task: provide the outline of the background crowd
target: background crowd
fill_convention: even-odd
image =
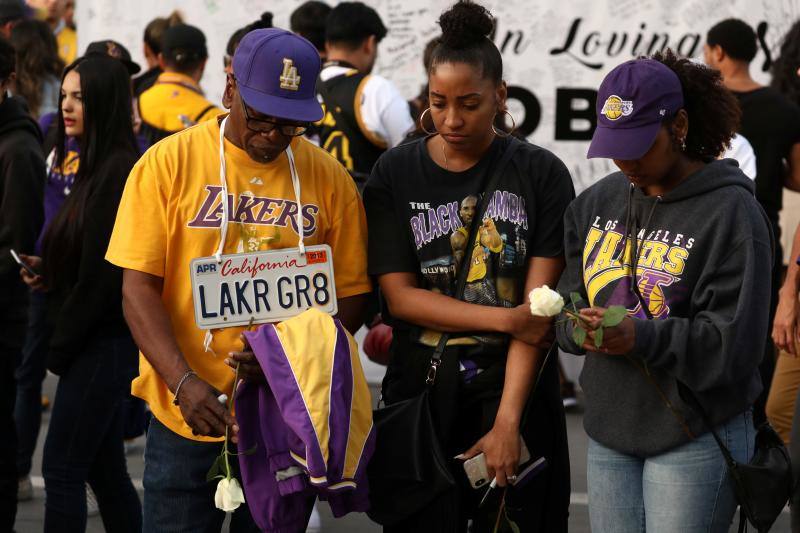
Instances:
[[[575,201],[569,173],[556,155],[526,144],[513,165],[543,178],[533,186],[502,185],[539,208],[536,234],[488,220],[474,246],[485,258],[470,266],[463,303],[438,300],[451,284],[425,269],[450,254],[455,266],[473,247],[458,231],[439,250],[405,247],[409,229],[389,215],[423,200],[433,206],[456,200],[464,229],[475,215],[484,175],[502,154],[514,121],[506,112],[501,55],[489,39],[493,19],[467,2],[441,16],[442,32],[420,51],[430,84],[408,102],[390,80],[372,72],[387,29],[376,10],[360,2],[327,3],[310,0],[293,11],[288,29],[311,42],[322,60],[315,89],[324,112],[319,121],[299,124],[263,120],[292,138],[301,126],[306,139],[330,153],[348,173],[366,203],[370,274],[377,283],[358,322],[369,329],[362,347],[373,361],[390,366],[383,393],[390,402],[405,399],[414,388],[405,381],[420,370],[391,357],[399,350],[424,364],[443,331],[463,333],[457,348],[465,405],[449,413],[458,430],[447,452],[489,450],[501,438],[494,417],[509,413],[506,375],[531,382],[534,368],[518,361],[541,361],[533,325],[518,316],[528,290],[546,283],[565,292],[580,292],[589,308],[598,296],[583,286],[583,266],[569,264],[584,253],[586,222],[573,211],[611,205],[608,220],[628,214],[624,238],[637,241],[637,230],[666,228],[674,220],[697,217],[694,238],[708,247],[707,271],[689,273],[706,292],[691,304],[700,309],[737,294],[734,305],[749,307],[749,313],[702,335],[719,335],[719,344],[669,345],[666,336],[693,339],[691,331],[636,331],[638,338],[648,338],[655,353],[646,361],[704,391],[713,419],[733,435],[746,434],[768,419],[800,463],[800,226],[789,250],[782,250],[779,219],[784,189],[800,191],[800,20],[785,34],[767,87],[752,79],[750,65],[757,53],[757,33],[741,19],[720,20],[705,36],[703,67],[668,54],[657,55],[654,75],[676,85],[684,115],[673,117],[664,141],[683,155],[630,168],[623,162],[643,159],[646,154],[598,150],[592,156],[613,159],[628,177],[653,171],[664,183],[693,174],[729,180],[715,198],[730,208],[728,220],[700,220],[720,205],[679,204],[709,191],[700,185],[674,200],[657,180],[652,210],[662,227],[648,226],[649,200],[627,193],[628,181],[611,191],[610,182]],[[190,127],[212,121],[230,109],[242,109],[249,125],[253,108],[238,91],[226,90],[222,103],[208,100],[200,83],[207,68],[224,69],[230,85],[237,82],[234,58],[245,35],[274,26],[268,11],[231,35],[223,58],[209,58],[204,34],[173,11],[143,27],[142,46],[147,65],[135,64],[128,49],[111,39],[93,42],[80,52],[70,0],[48,0],[34,7],[15,0],[0,0],[0,331],[0,418],[11,431],[0,443],[0,531],[12,531],[18,501],[33,499],[32,462],[44,408],[52,408],[41,470],[46,484],[46,530],[83,531],[88,514],[100,512],[107,531],[142,531],[142,506],[126,468],[125,442],[144,434],[151,418],[145,401],[131,394],[131,383],[138,375],[139,350],[123,313],[123,270],[104,260],[128,176],[148,148]],[[622,433],[652,433],[669,420],[597,392],[630,378],[593,363],[585,371],[587,431],[599,444],[593,449],[598,472],[618,459],[611,451],[637,456],[659,455],[684,441],[679,429],[662,439]],[[569,488],[563,408],[575,405],[575,388],[554,359],[548,367],[531,420],[547,420],[553,438],[534,444],[542,426],[515,429],[552,462],[547,484],[527,488],[526,499],[554,498],[547,521],[521,502],[515,512],[526,530],[558,531],[566,522]],[[460,83],[496,96],[495,102],[459,100],[476,118],[465,126],[486,130],[485,146],[452,151],[460,136],[430,136],[451,127],[449,90]],[[270,240],[242,222],[242,252],[265,249]],[[665,363],[661,353],[707,356],[707,367]],[[502,307],[508,315],[464,317],[472,311],[455,303]],[[55,399],[41,396],[47,370],[60,377]],[[611,406],[640,413],[618,426],[607,418]],[[592,519],[600,531],[611,531],[619,516],[597,512]],[[570,353],[587,352],[559,328],[559,346]],[[431,509],[396,529],[408,530],[437,518]],[[732,353],[746,348],[753,367],[737,358],[743,370],[731,370]],[[743,190],[756,201],[736,212],[734,196]],[[735,274],[716,286],[723,274],[710,267],[726,261]],[[525,406],[530,383],[518,386],[517,415]],[[732,246],[748,239],[760,242],[751,255]],[[733,227],[728,248],[708,244]],[[720,161],[725,156],[737,161],[744,174]],[[662,310],[650,301],[644,321]],[[462,64],[474,70],[447,72],[445,66]],[[724,336],[739,325],[748,336]],[[793,531],[800,531],[800,513],[793,512]],[[9,252],[14,249],[25,266],[21,269]],[[487,335],[467,335],[486,324]],[[473,419],[476,411],[493,413],[486,419]],[[475,524],[488,524],[490,518],[474,515]],[[415,183],[408,175],[434,177]],[[751,447],[738,450],[745,462]]]

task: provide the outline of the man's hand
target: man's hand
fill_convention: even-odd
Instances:
[[[553,327],[554,317],[540,317],[531,315],[530,305],[526,303],[509,310],[510,317],[508,321],[508,333],[514,338],[533,346],[543,349],[548,349],[552,343],[554,336],[554,332]]]
[[[239,352],[229,352],[229,358],[225,359],[225,363],[229,366],[234,369],[239,365],[239,377],[247,381],[259,384],[266,384],[266,379],[262,369],[245,336],[242,333],[241,338],[243,345],[243,350]]]
[[[497,230],[494,221],[490,218],[484,219],[484,221],[479,231],[480,235],[480,241],[482,245],[487,247],[491,250],[495,252],[502,247],[502,238]]]
[[[593,307],[580,310],[580,316],[585,319],[590,327],[583,348],[589,351],[602,353],[612,355],[625,355],[632,351],[635,345],[635,330],[633,320],[627,316],[623,319],[621,323],[613,327],[603,327],[603,339],[600,348],[596,346],[595,341],[596,335],[595,330],[600,327],[606,308]]]
[[[193,434],[212,437],[219,437],[225,435],[226,425],[232,428],[234,435],[239,431],[234,418],[218,400],[219,392],[196,375],[190,375],[184,382],[180,389],[178,397],[179,406],[182,416],[192,430]]]

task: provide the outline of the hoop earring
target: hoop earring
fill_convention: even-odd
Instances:
[[[504,110],[504,115],[508,115],[512,121],[512,125],[511,129],[507,132],[501,130],[502,133],[495,128],[494,123],[492,124],[491,128],[494,134],[502,138],[509,137],[516,129],[516,122],[513,116],[508,110]]]
[[[418,118],[419,123],[419,127],[422,131],[428,135],[434,135],[438,133],[438,131],[434,131],[432,132],[427,130],[424,126],[424,115],[430,111],[430,107],[428,107],[421,113],[419,119]]]

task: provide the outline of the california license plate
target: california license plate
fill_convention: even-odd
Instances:
[[[337,305],[331,248],[327,245],[308,246],[304,256],[295,248],[249,253],[223,255],[220,263],[213,257],[196,258],[191,263],[191,276],[196,325],[201,329],[213,329],[257,323],[271,323],[285,320],[313,307],[332,315],[337,313]]]

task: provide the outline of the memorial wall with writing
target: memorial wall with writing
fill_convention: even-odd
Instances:
[[[705,33],[715,23],[727,17],[740,17],[757,29],[760,50],[752,66],[758,80],[769,80],[764,70],[776,55],[783,35],[800,15],[798,0],[568,0],[488,0],[483,2],[498,19],[493,40],[502,52],[511,101],[509,106],[519,128],[535,143],[551,149],[567,163],[579,191],[611,171],[610,161],[586,161],[585,153],[594,123],[595,92],[605,73],[622,61],[669,47],[686,56],[701,59]],[[219,103],[224,85],[222,57],[229,36],[240,27],[258,18],[263,11],[273,11],[276,26],[288,28],[289,15],[302,0],[265,1],[247,0],[138,0],[134,10],[129,2],[121,0],[86,1],[76,2],[80,50],[93,40],[112,38],[127,46],[136,60],[145,67],[142,51],[142,32],[148,21],[157,16],[166,16],[174,9],[180,9],[186,21],[201,28],[207,35],[210,58],[201,84],[209,97]],[[381,45],[376,72],[393,80],[409,100],[418,94],[425,78],[421,58],[424,45],[438,34],[437,17],[451,3],[440,0],[367,0],[380,14],[390,31]]]

